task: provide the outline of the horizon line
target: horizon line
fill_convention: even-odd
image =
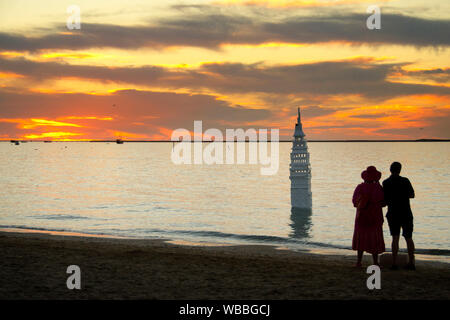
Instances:
[[[193,140],[189,141],[156,140],[131,140],[117,139],[109,140],[103,139],[81,140],[33,140],[11,139],[0,139],[0,142],[55,142],[87,142],[91,143],[98,142],[117,142],[117,140],[121,140],[123,142],[152,142],[165,143],[186,142],[195,143],[202,142],[200,143],[222,142],[220,143],[227,142],[273,142],[270,140],[228,140],[219,140],[215,141],[211,140],[201,140],[197,141]],[[450,142],[450,139],[374,139],[338,139],[334,140],[322,139],[316,140],[307,140],[307,142]],[[293,142],[293,140],[279,140],[278,142],[286,143],[287,142]]]

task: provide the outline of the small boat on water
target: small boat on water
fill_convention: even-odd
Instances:
[[[116,143],[119,144],[123,144],[123,140],[121,139],[116,139]]]
[[[44,143],[51,143],[53,141],[49,141],[48,140],[44,141]]]

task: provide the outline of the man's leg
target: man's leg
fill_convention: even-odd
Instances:
[[[397,265],[397,256],[399,248],[399,236],[397,235],[393,236],[392,237],[392,265],[395,266]]]
[[[411,238],[405,238],[407,245],[409,259],[408,264],[414,266],[415,264],[415,254],[414,256],[415,248],[414,243],[411,236]]]
[[[411,219],[407,221],[402,225],[403,233],[404,234],[402,234],[406,241],[407,245],[409,259],[407,267],[408,269],[415,270],[415,258],[414,254],[415,248],[414,243],[412,239],[413,227],[413,220]]]
[[[397,256],[399,248],[400,227],[400,223],[395,219],[389,217],[387,218],[391,236],[392,236],[392,242],[391,246],[392,252],[392,265],[391,269],[393,270],[397,270],[398,269],[397,264]]]

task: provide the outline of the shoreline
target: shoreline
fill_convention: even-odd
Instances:
[[[103,238],[108,239],[150,241],[162,241],[166,243],[180,246],[197,247],[225,247],[256,246],[266,247],[294,253],[298,252],[303,253],[309,253],[319,255],[346,256],[354,256],[355,252],[350,248],[341,248],[330,245],[321,247],[313,245],[306,245],[301,248],[295,248],[288,244],[276,244],[251,242],[245,243],[239,243],[220,241],[199,241],[166,237],[156,238],[147,238],[113,235],[88,233],[72,231],[67,231],[49,230],[41,228],[11,227],[0,227],[0,234],[3,232],[11,233],[32,234],[44,234],[58,236],[71,236],[85,238]],[[420,251],[438,251],[442,249],[417,249],[419,253],[415,252],[416,260],[421,261],[427,261],[448,264],[450,264],[450,255],[420,253]],[[407,254],[406,248],[400,248],[399,254]],[[391,254],[388,250],[384,253]]]
[[[448,284],[450,279],[450,269],[446,263],[417,260],[417,271],[392,271],[382,266],[382,290],[368,290],[366,286],[366,268],[372,263],[366,254],[362,269],[353,268],[355,257],[351,255],[335,255],[328,253],[301,252],[279,249],[266,245],[194,246],[186,244],[172,243],[170,239],[153,240],[143,239],[121,239],[105,237],[85,237],[77,235],[58,235],[41,233],[13,232],[0,231],[0,246],[2,254],[0,261],[0,299],[160,299],[164,300],[207,299],[265,299],[269,300],[286,299],[296,300],[305,299],[450,299]],[[66,286],[67,277],[66,270],[69,265],[79,265],[82,271],[82,290],[68,290]]]

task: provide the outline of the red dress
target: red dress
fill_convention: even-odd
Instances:
[[[365,182],[358,185],[355,190],[353,196],[353,205],[357,208],[355,222],[354,232],[352,244],[352,250],[358,250],[365,251],[372,254],[378,254],[385,251],[385,246],[382,226],[384,221],[382,207],[385,206],[383,190],[381,186],[378,182],[370,183]]]

